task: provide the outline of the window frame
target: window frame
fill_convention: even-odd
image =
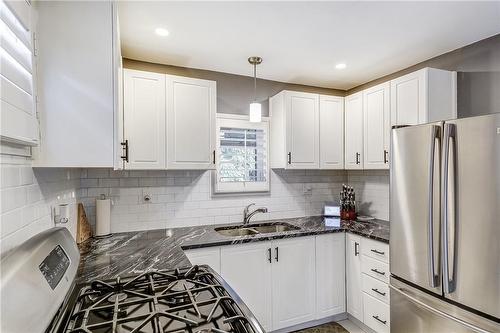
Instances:
[[[213,194],[217,195],[226,194],[269,192],[270,185],[269,148],[269,117],[262,117],[261,123],[253,123],[249,121],[249,116],[218,113],[216,117],[216,124],[215,169],[211,174]],[[220,158],[219,154],[220,152],[220,129],[224,127],[244,129],[250,129],[263,130],[265,139],[266,166],[264,170],[265,172],[265,182],[251,182],[247,181],[243,182],[218,182],[218,174]]]

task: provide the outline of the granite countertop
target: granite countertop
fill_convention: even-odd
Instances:
[[[229,237],[223,236],[214,231],[215,227],[228,225],[208,225],[178,228],[118,233],[106,238],[92,238],[79,245],[81,256],[77,277],[77,282],[82,283],[97,279],[112,279],[118,276],[125,277],[142,273],[149,270],[164,269],[174,269],[191,265],[183,250],[205,247],[227,245],[278,239],[347,231],[387,243],[389,242],[389,222],[381,220],[373,220],[368,222],[348,221],[341,221],[340,227],[328,226],[323,217],[319,216],[307,217],[265,221],[270,223],[285,222],[301,228],[302,229],[277,233],[248,236]]]

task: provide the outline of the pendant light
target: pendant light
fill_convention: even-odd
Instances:
[[[260,57],[254,56],[248,58],[248,62],[252,65],[254,66],[254,101],[250,104],[250,108],[249,117],[250,122],[261,122],[261,117],[262,113],[261,108],[261,104],[257,102],[256,98],[256,66],[262,63],[262,58]]]

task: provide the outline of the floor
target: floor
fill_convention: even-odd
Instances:
[[[294,333],[365,333],[365,332],[349,320],[341,320],[343,321],[329,323],[297,331]]]

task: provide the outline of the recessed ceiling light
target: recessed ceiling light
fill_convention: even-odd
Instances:
[[[336,64],[335,67],[337,69],[344,69],[346,68],[346,64],[344,63],[338,63],[340,64]]]
[[[161,28],[156,28],[155,31],[156,34],[160,36],[167,36],[169,35],[169,31],[167,29]]]

